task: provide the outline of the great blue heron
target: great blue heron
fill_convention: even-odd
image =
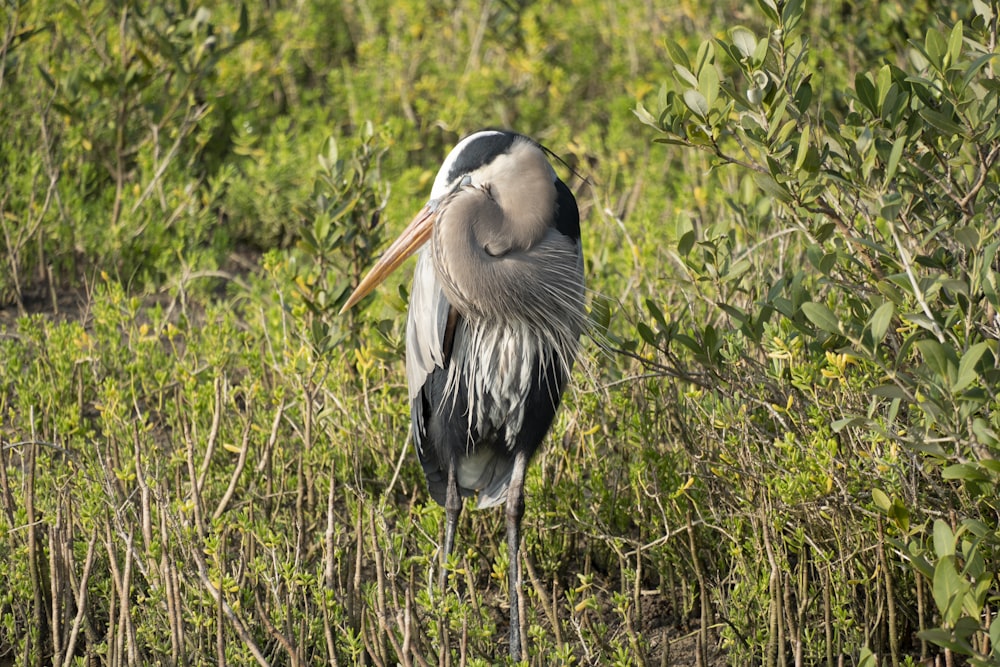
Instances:
[[[527,466],[549,429],[571,370],[585,324],[583,264],[577,203],[569,188],[557,176],[539,143],[512,131],[480,131],[461,140],[447,156],[435,179],[428,203],[380,259],[346,302],[344,311],[370,292],[410,255],[419,250],[410,299],[407,329],[406,370],[411,405],[412,435],[432,498],[446,509],[445,541],[442,557],[441,586],[446,582],[445,565],[454,545],[455,530],[465,497],[477,494],[479,509],[506,503],[506,536],[509,555],[510,657],[521,659],[521,574],[519,558],[520,526],[524,510],[524,480]]]

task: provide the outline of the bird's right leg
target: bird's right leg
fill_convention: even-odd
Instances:
[[[449,462],[448,471],[448,477],[445,502],[446,520],[444,546],[439,577],[439,587],[443,591],[447,582],[447,567],[448,559],[454,547],[456,528],[463,504],[462,498],[459,491],[457,480],[457,463],[454,459]]]
[[[524,497],[524,478],[529,456],[523,451],[518,451],[515,455],[513,469],[508,488],[505,511],[507,544],[509,557],[509,588],[510,610],[509,653],[513,662],[520,662],[525,641],[521,631],[523,619],[521,609],[523,595],[519,551],[521,536],[521,523],[525,508]]]

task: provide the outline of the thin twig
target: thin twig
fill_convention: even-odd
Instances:
[[[224,376],[216,376],[214,383],[215,393],[214,397],[212,423],[206,444],[206,448],[196,485],[195,492],[199,494],[204,487],[213,454],[215,450],[219,434],[223,409],[224,395]]]
[[[233,472],[231,476],[229,484],[212,517],[213,521],[219,519],[225,511],[235,492],[241,475],[244,469],[249,449],[251,428],[253,421],[248,415],[244,428],[241,448],[237,462]]]
[[[912,288],[914,296],[930,323],[932,327],[933,332],[941,344],[945,343],[945,337],[933,314],[930,309],[917,280],[912,267],[912,260],[908,252],[901,242],[894,225],[891,220],[889,226],[890,231],[906,273]]]

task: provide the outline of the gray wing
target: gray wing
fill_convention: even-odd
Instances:
[[[411,404],[414,411],[420,410],[419,395],[428,377],[434,370],[445,366],[444,342],[450,306],[437,280],[428,244],[419,252],[411,289],[406,335],[406,373]],[[415,425],[418,417],[424,418],[415,412],[413,416]]]
[[[448,323],[452,308],[439,284],[428,244],[419,253],[411,290],[406,333],[406,370],[411,411],[411,432],[416,451],[424,472],[430,494],[438,504],[444,505],[447,491],[447,453],[442,451],[442,447],[459,438],[454,420],[447,418],[441,408],[448,376],[449,340]]]

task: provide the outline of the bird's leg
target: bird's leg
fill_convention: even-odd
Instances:
[[[519,551],[521,532],[521,522],[525,508],[523,487],[528,455],[520,451],[515,454],[514,464],[508,489],[505,514],[506,522],[506,533],[509,558],[510,637],[509,650],[512,660],[521,661],[522,645],[521,629],[522,625],[521,606],[522,584]]]
[[[458,487],[457,478],[457,462],[453,460],[449,463],[448,472],[448,478],[445,503],[446,521],[444,546],[439,577],[439,587],[443,593],[447,580],[447,567],[448,559],[454,547],[456,527],[462,509],[463,503]]]

